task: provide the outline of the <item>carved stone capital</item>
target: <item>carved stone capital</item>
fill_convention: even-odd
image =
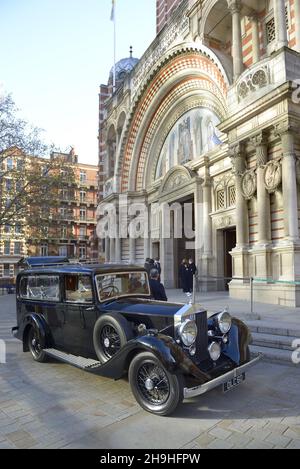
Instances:
[[[231,161],[233,169],[233,172],[238,175],[242,175],[245,170],[245,144],[240,142],[236,144],[230,145],[229,150],[229,154]]]
[[[263,167],[266,163],[267,165],[268,153],[268,141],[267,134],[264,132],[259,132],[250,139],[251,144],[255,147],[256,151],[257,163],[257,167]]]
[[[241,9],[241,4],[240,0],[227,0],[228,6],[229,11],[230,9],[231,14],[240,13]]]

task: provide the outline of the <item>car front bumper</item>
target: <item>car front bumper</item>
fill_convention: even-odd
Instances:
[[[184,388],[184,398],[191,398],[205,393],[213,389],[218,386],[223,384],[240,375],[244,373],[251,367],[255,365],[263,357],[260,354],[259,356],[241,366],[234,369],[216,378],[201,385],[191,388]]]

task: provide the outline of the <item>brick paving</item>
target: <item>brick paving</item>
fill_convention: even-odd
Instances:
[[[154,416],[143,411],[135,402],[126,379],[115,382],[105,378],[94,376],[65,364],[52,361],[46,364],[35,363],[28,353],[23,354],[21,343],[11,338],[9,328],[15,324],[14,295],[0,297],[0,339],[5,339],[7,347],[7,363],[0,366],[0,448],[191,448],[197,449],[206,448],[300,448],[300,400],[299,395],[300,367],[295,368],[265,363],[261,363],[249,371],[246,382],[237,389],[225,395],[217,388],[206,395],[185,401],[172,417],[168,418]]]

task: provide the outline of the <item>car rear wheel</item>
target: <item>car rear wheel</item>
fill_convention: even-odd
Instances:
[[[43,351],[39,332],[37,328],[35,327],[31,327],[28,333],[27,340],[28,348],[34,360],[40,362],[46,362],[47,360],[47,356],[45,352]]]
[[[111,315],[105,314],[98,319],[94,327],[93,340],[95,352],[100,362],[104,363],[111,359],[127,342],[133,338],[133,333],[129,323],[125,318],[118,314]]]
[[[132,392],[140,406],[145,410],[152,413],[163,416],[171,414],[183,400],[183,395],[184,381],[182,375],[169,373],[158,359],[150,352],[144,352],[135,356],[130,364],[128,376]]]

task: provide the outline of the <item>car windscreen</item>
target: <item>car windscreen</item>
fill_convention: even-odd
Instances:
[[[139,296],[150,295],[148,277],[146,272],[124,272],[120,273],[113,273],[102,275],[97,275],[96,280],[98,295],[101,302],[111,299],[116,298],[123,296]]]

